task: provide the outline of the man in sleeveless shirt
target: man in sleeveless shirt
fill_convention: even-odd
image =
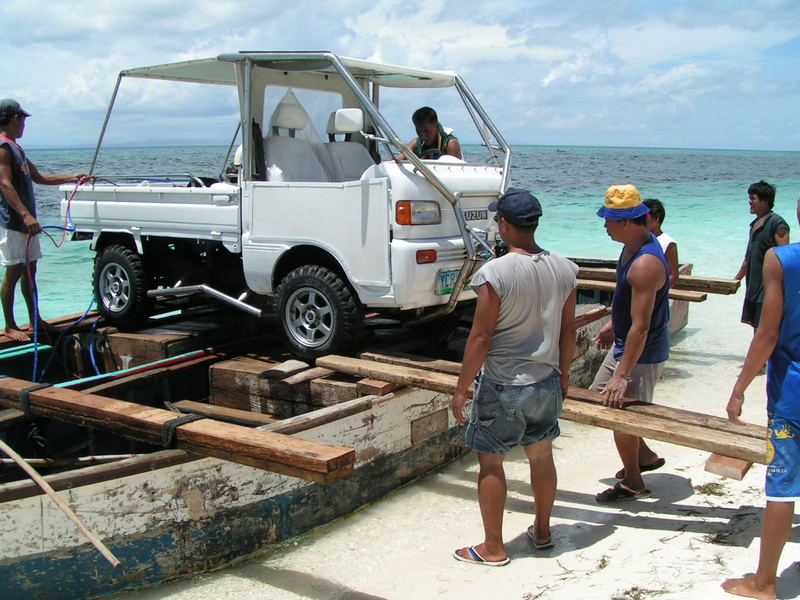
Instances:
[[[477,452],[479,464],[478,494],[485,535],[483,543],[455,550],[453,556],[458,560],[488,566],[501,566],[510,562],[503,543],[502,524],[507,489],[503,465],[505,455],[515,446],[523,446],[530,464],[532,489],[535,502],[535,520],[527,532],[535,549],[552,548],[550,517],[556,493],[556,472],[552,454],[552,440],[560,434],[558,421],[568,384],[568,374],[575,347],[574,322],[577,266],[566,258],[544,250],[536,244],[535,233],[542,211],[538,200],[527,191],[511,188],[498,200],[489,205],[489,210],[495,211],[499,234],[509,247],[508,253],[484,264],[470,282],[478,297],[475,314],[451,408],[459,425],[467,423],[463,412],[470,385],[481,370],[473,397],[472,410],[466,432],[466,444]]]
[[[783,218],[773,212],[776,188],[772,185],[762,180],[749,186],[748,193],[750,212],[757,217],[749,225],[749,238],[744,260],[740,269],[734,277],[738,281],[746,276],[746,286],[741,321],[758,329],[764,295],[764,286],[762,278],[762,272],[765,253],[769,248],[789,244],[789,226]]]
[[[653,392],[669,354],[668,310],[669,268],[659,242],[647,228],[646,214],[650,211],[642,202],[638,191],[632,184],[608,187],[604,205],[597,213],[605,222],[606,231],[612,239],[624,245],[617,266],[617,277],[610,322],[601,329],[595,340],[601,348],[612,347],[595,377],[591,389],[603,393],[605,406],[623,408],[623,397],[632,397],[641,402],[652,402]],[[620,482],[595,496],[598,502],[610,502],[647,497],[650,493],[642,478],[642,472],[662,467],[665,461],[656,455],[640,437],[615,431],[614,440],[624,467],[616,475]]]
[[[30,339],[28,334],[17,325],[14,315],[14,296],[17,283],[21,281],[22,292],[28,309],[30,323],[34,323],[34,302],[36,263],[42,256],[38,236],[43,229],[36,217],[36,205],[33,184],[56,185],[78,181],[84,178],[84,174],[60,175],[40,172],[27,157],[17,141],[23,134],[28,113],[13,99],[1,99],[0,104],[0,260],[6,269],[0,289],[0,294],[5,322],[4,334],[15,341],[26,341]]]
[[[773,247],[766,252],[763,271],[764,293],[762,316],[727,406],[728,419],[735,424],[743,424],[740,418],[745,391],[768,359],[767,382],[768,442],[768,463],[766,479],[766,507],[763,519],[759,563],[755,575],[739,579],[729,579],[721,585],[728,593],[753,598],[776,598],[776,575],[781,552],[790,534],[794,516],[794,502],[800,498],[800,243]],[[798,222],[800,222],[800,200],[797,209]]]
[[[437,159],[441,156],[446,154],[461,159],[462,155],[460,144],[457,138],[440,124],[435,110],[427,106],[417,109],[412,116],[412,122],[418,136],[406,146],[417,156],[424,159]]]

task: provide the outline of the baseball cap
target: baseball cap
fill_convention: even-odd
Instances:
[[[513,225],[524,226],[534,225],[542,214],[542,208],[537,198],[526,190],[515,188],[508,188],[506,192],[497,200],[491,203],[488,208],[491,211],[495,211]]]
[[[597,216],[607,219],[616,220],[625,220],[637,218],[650,212],[648,207],[642,202],[640,194],[637,188],[630,184],[611,186],[607,189],[605,199],[604,206],[597,211]]]
[[[0,100],[0,117],[13,116],[16,114],[21,114],[25,116],[30,116],[30,114],[22,108],[20,104],[15,100],[8,98]]]

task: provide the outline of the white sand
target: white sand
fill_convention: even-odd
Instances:
[[[653,498],[611,506],[598,506],[593,496],[613,482],[611,476],[620,466],[609,431],[562,421],[562,434],[555,446],[560,488],[551,525],[556,548],[535,552],[524,533],[533,520],[527,464],[521,451],[513,452],[505,463],[509,489],[504,529],[511,564],[502,568],[489,568],[456,562],[450,555],[454,548],[482,542],[482,528],[476,497],[476,462],[472,454],[360,511],[237,567],[122,597],[135,599],[266,598],[278,600],[303,598],[349,600],[455,598],[565,599],[732,598],[718,588],[724,578],[752,572],[756,567],[762,513],[764,466],[755,465],[743,481],[726,480],[703,471],[707,453],[655,441],[651,446],[668,461],[663,469],[644,476]],[[728,397],[752,333],[738,322],[742,292],[734,297],[712,297],[707,303],[691,306],[689,327],[680,336],[656,393],[656,402],[723,416]],[[793,534],[779,567],[778,597],[791,598],[800,594],[800,574],[791,561],[798,556],[800,538]],[[764,377],[758,377],[748,393],[744,419],[765,424]]]

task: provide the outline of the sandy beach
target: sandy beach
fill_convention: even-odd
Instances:
[[[451,556],[452,549],[482,541],[482,529],[476,496],[477,463],[471,453],[432,474],[351,515],[231,568],[119,597],[134,599],[296,599],[339,600],[457,598],[562,599],[731,598],[718,587],[723,579],[755,571],[764,496],[764,467],[756,464],[741,482],[704,472],[707,453],[655,441],[653,447],[668,463],[661,470],[644,475],[653,497],[611,506],[598,506],[593,496],[610,484],[619,463],[609,431],[562,421],[562,434],[554,446],[560,484],[551,526],[556,547],[537,552],[524,533],[533,520],[527,463],[519,449],[510,455],[505,465],[509,488],[504,527],[507,551],[513,562],[503,568],[489,568],[457,562]],[[715,297],[691,308],[689,326],[677,337],[664,376],[656,389],[656,402],[721,416],[751,337],[751,330],[738,322],[742,292],[733,297]],[[800,572],[795,566],[800,539],[795,530],[784,552],[779,568],[778,597],[793,598],[800,594]],[[752,385],[745,404],[744,420],[765,425],[764,377],[760,375]]]

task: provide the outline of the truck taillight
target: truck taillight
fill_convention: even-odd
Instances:
[[[430,201],[397,201],[395,209],[395,219],[398,225],[428,225],[441,223],[441,215],[438,203]]]
[[[420,250],[416,252],[416,264],[427,264],[436,262],[437,258],[437,250]]]

